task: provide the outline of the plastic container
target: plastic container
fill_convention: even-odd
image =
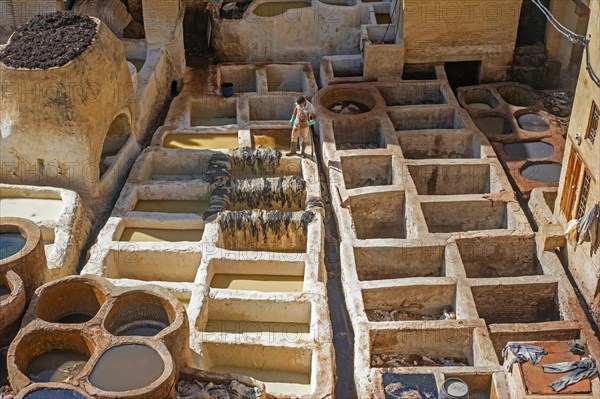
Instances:
[[[234,84],[229,82],[225,82],[221,84],[221,90],[224,97],[229,97],[233,96],[234,92]]]
[[[467,384],[462,380],[458,378],[450,378],[445,380],[440,391],[440,399],[469,399],[469,389]]]

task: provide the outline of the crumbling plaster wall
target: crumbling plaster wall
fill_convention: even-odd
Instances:
[[[483,82],[503,80],[512,61],[519,21],[522,0],[503,0],[479,2],[450,2],[443,0],[404,0],[404,27],[405,63],[436,63],[452,61],[465,61],[482,60],[480,78]]]
[[[333,6],[314,1],[311,8],[294,9],[276,17],[259,17],[251,12],[261,3],[251,5],[246,11],[243,19],[233,20],[222,19],[218,20],[211,19],[212,33],[211,44],[221,60],[228,62],[260,62],[302,60],[311,62],[314,68],[319,68],[321,57],[325,55],[359,54],[361,11],[360,6],[345,7]]]

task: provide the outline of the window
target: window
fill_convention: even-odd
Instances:
[[[591,182],[591,176],[588,170],[585,170],[580,198],[577,211],[577,219],[581,218],[584,214],[586,209],[588,195]]]
[[[589,139],[592,144],[594,143],[598,129],[600,118],[600,110],[594,101],[592,104],[592,109],[591,109],[589,125],[587,131],[586,138]]]

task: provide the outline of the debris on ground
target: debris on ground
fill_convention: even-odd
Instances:
[[[397,367],[468,367],[469,365],[467,358],[451,358],[415,355],[389,354],[378,354],[371,357],[371,366],[374,367],[384,368]]]
[[[437,315],[430,315],[407,312],[396,310],[387,310],[373,309],[371,310],[366,310],[367,317],[371,321],[379,322],[402,321],[410,321],[419,320],[423,321],[444,320],[452,320],[456,319],[456,314],[450,309],[446,309],[441,313]]]
[[[213,384],[212,382],[204,383],[197,380],[190,381],[186,380],[180,380],[176,385],[176,399],[256,399],[260,397],[262,393],[261,389],[257,387],[248,387],[240,383],[236,380],[232,380],[228,385],[218,384],[220,385]]]

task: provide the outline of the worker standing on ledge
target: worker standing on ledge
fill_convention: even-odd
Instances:
[[[302,96],[296,98],[295,105],[292,117],[290,120],[290,124],[293,128],[291,137],[290,152],[286,153],[286,156],[292,156],[296,154],[298,142],[298,138],[300,138],[301,148],[301,156],[305,158],[305,150],[309,139],[310,127],[315,124],[315,119],[316,115],[314,106]]]

